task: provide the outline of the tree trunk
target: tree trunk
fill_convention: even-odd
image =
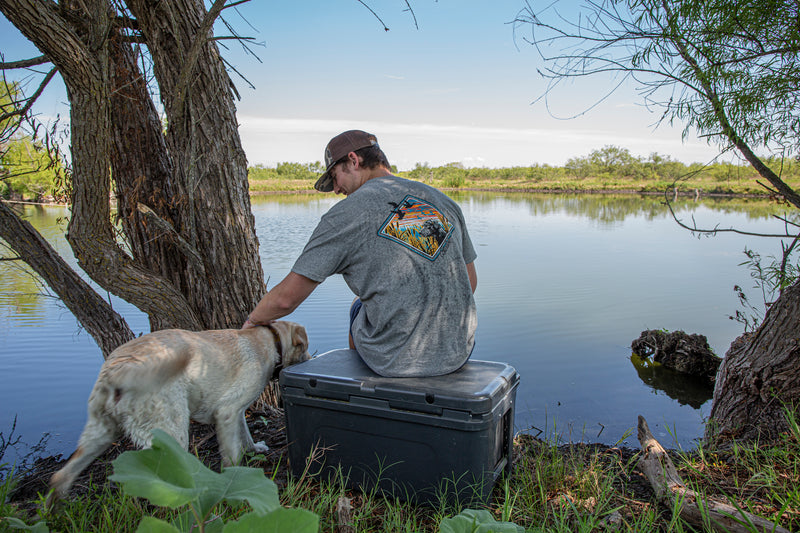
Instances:
[[[71,106],[71,139],[73,180],[72,211],[66,236],[82,269],[102,287],[135,305],[149,316],[152,330],[168,327],[191,329],[238,327],[263,294],[265,287],[249,199],[246,162],[239,138],[230,81],[211,35],[211,27],[224,2],[218,0],[207,14],[202,0],[178,0],[174,2],[128,1],[153,61],[154,71],[169,124],[166,138],[131,45],[125,41],[119,24],[125,15],[106,0],[63,1],[37,0],[0,0],[0,11],[56,65],[65,83]],[[127,242],[120,242],[109,201],[112,181],[119,201],[117,212]],[[44,280],[60,295],[55,278]],[[27,251],[17,251],[30,264]]]
[[[725,357],[717,376],[710,418],[705,434],[706,441],[716,443],[733,438],[739,440],[774,439],[787,430],[786,409],[796,413],[800,410],[800,281],[783,291],[777,301],[772,304],[763,322],[756,332],[742,336],[734,342]]]
[[[206,12],[201,0],[180,0],[161,2],[146,0],[128,0],[128,5],[148,43],[168,120],[167,144],[175,169],[175,176],[183,182],[186,196],[178,199],[184,222],[178,230],[183,239],[198,252],[203,262],[190,262],[179,286],[206,327],[238,327],[263,294],[265,288],[249,198],[246,160],[239,137],[231,83],[211,33],[211,24],[223,2],[216,1],[210,14]],[[182,20],[176,27],[174,20]]]

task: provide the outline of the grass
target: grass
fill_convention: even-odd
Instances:
[[[604,192],[662,194],[666,191],[673,191],[676,184],[669,180],[657,180],[607,176],[582,178],[572,177],[534,178],[513,175],[507,178],[485,177],[470,173],[468,177],[457,179],[447,176],[437,179],[436,177],[426,178],[424,182],[437,188],[448,189],[510,191],[565,192]],[[700,173],[692,177],[678,182],[677,186],[680,194],[691,196],[696,194],[707,195],[767,195],[767,191],[757,181],[757,176],[722,180]],[[249,184],[251,194],[302,192],[313,191],[314,179],[277,178],[264,180],[251,179]],[[793,178],[786,178],[786,183],[797,190],[800,186],[800,180]],[[397,172],[401,176],[408,177],[409,172]]]
[[[513,473],[496,485],[492,503],[486,507],[498,521],[509,521],[525,527],[527,531],[568,532],[596,532],[610,530],[629,532],[686,532],[694,530],[679,518],[676,509],[659,505],[643,475],[638,470],[639,450],[597,444],[573,443],[561,445],[522,433],[515,438]],[[800,530],[800,430],[793,413],[789,413],[791,430],[771,445],[735,444],[724,450],[670,451],[671,456],[686,484],[696,491],[771,520],[792,531]],[[288,475],[284,459],[285,439],[277,423],[279,413],[273,415],[270,445],[273,449],[268,455],[248,457],[248,465],[262,468],[279,486],[283,506],[310,510],[320,515],[320,532],[338,531],[337,506],[341,498],[350,498],[352,532],[436,532],[441,519],[459,514],[464,508],[445,502],[423,506],[347,488],[340,477],[330,482],[320,482],[308,472],[296,479]],[[98,461],[89,477],[80,482],[81,488],[59,511],[43,515],[40,510],[41,498],[31,491],[23,500],[13,494],[14,485],[23,478],[9,476],[0,486],[0,532],[9,530],[3,517],[12,516],[31,525],[44,518],[52,531],[71,532],[96,531],[134,531],[143,515],[152,514],[167,519],[175,513],[155,508],[144,501],[125,495],[105,479],[111,470],[110,460],[121,452],[121,448]],[[206,436],[194,451],[209,464],[216,462],[214,439]],[[237,517],[244,509],[221,505],[215,512],[227,520]]]

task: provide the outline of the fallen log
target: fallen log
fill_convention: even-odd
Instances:
[[[652,434],[644,417],[638,416],[638,437],[643,453],[639,466],[651,485],[659,502],[678,511],[681,518],[688,523],[705,529],[710,526],[713,530],[734,533],[745,533],[754,531],[780,533],[791,533],[791,532],[766,519],[749,513],[727,503],[709,497],[705,497],[686,487],[666,451]]]

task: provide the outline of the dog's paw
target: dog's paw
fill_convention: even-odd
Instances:
[[[258,453],[264,453],[268,451],[269,451],[269,447],[266,445],[264,441],[259,441],[254,444],[254,446],[253,450]]]

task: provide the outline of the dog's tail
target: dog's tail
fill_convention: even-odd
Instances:
[[[120,356],[104,365],[102,372],[105,373],[105,382],[116,390],[115,394],[118,395],[126,391],[133,390],[140,392],[152,392],[158,390],[186,369],[191,359],[191,354],[188,350],[176,352],[169,357],[141,357],[135,354]]]

